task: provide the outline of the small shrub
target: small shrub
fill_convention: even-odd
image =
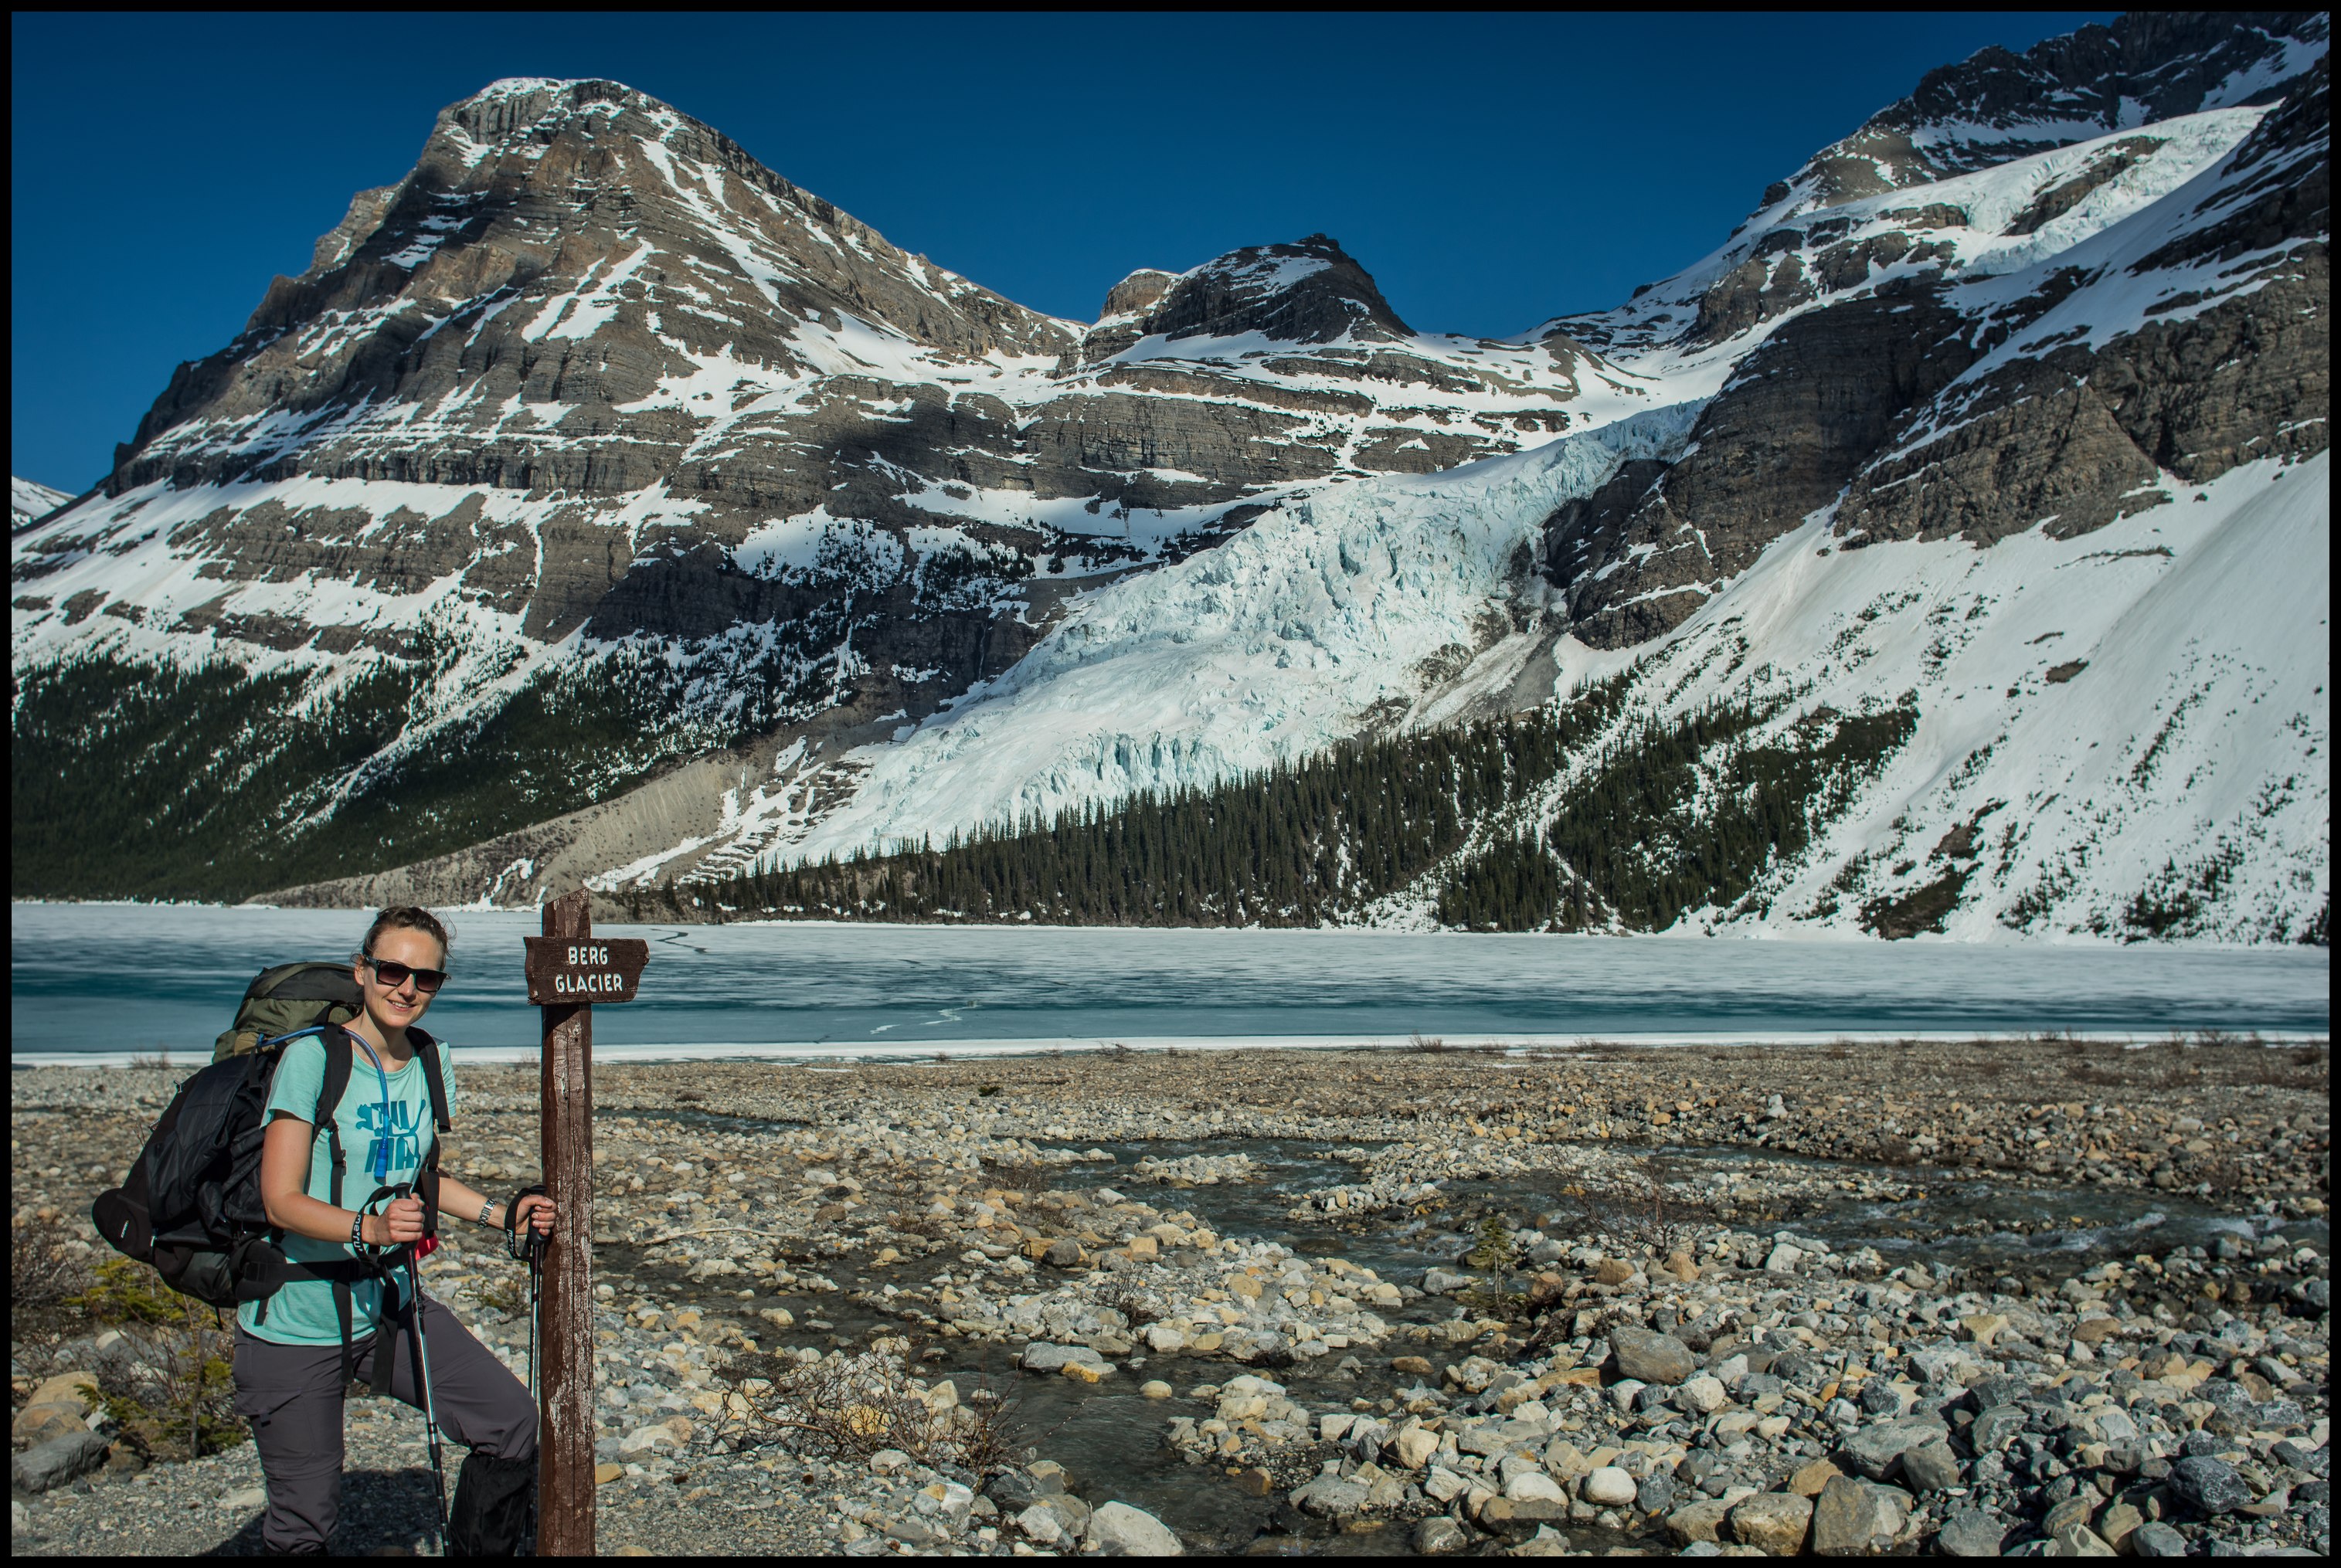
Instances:
[[[527,1311],[527,1294],[525,1285],[519,1279],[494,1277],[473,1282],[465,1288],[473,1299],[489,1310],[517,1315]]]
[[[1055,1173],[1054,1167],[1040,1163],[1013,1165],[987,1163],[983,1166],[987,1186],[1004,1191],[1036,1196],[1051,1189]]]
[[[76,1305],[94,1322],[116,1326],[135,1325],[171,1325],[184,1323],[191,1305],[207,1313],[211,1310],[169,1288],[150,1265],[122,1256],[97,1265],[95,1278],[79,1295]]]
[[[1479,1285],[1468,1288],[1459,1293],[1456,1299],[1476,1316],[1509,1323],[1519,1321],[1529,1315],[1529,1299],[1526,1292],[1509,1292],[1492,1286]]]
[[[97,1265],[95,1279],[75,1297],[75,1305],[88,1321],[121,1327],[145,1346],[138,1364],[151,1379],[133,1388],[100,1384],[105,1410],[140,1446],[151,1453],[192,1459],[241,1442],[244,1429],[233,1408],[232,1335],[224,1313],[170,1289],[149,1265],[125,1257]]]
[[[957,1227],[948,1216],[928,1212],[912,1213],[903,1212],[891,1216],[886,1224],[898,1233],[930,1240],[941,1239],[955,1233]]]
[[[1490,1270],[1510,1270],[1518,1265],[1517,1249],[1512,1242],[1510,1227],[1499,1216],[1488,1216],[1480,1223],[1473,1248],[1465,1255],[1464,1261],[1473,1267]]]
[[[78,1255],[66,1245],[68,1237],[64,1225],[56,1218],[42,1219],[28,1212],[12,1216],[10,1271],[12,1336],[36,1326],[45,1326],[88,1287],[89,1274]]]
[[[954,1465],[979,1472],[1013,1462],[1021,1456],[1011,1438],[1012,1414],[1009,1401],[981,1388],[965,1402],[936,1396],[941,1384],[923,1388],[899,1357],[872,1351],[851,1355],[834,1351],[823,1357],[790,1363],[780,1357],[760,1357],[733,1368],[734,1385],[746,1402],[752,1438],[772,1441],[787,1434],[833,1457],[862,1461],[882,1449],[896,1448],[921,1464]]]
[[[1095,1298],[1101,1305],[1121,1313],[1133,1329],[1161,1320],[1166,1314],[1164,1303],[1136,1282],[1118,1276],[1110,1280],[1097,1294]]]
[[[1575,1186],[1566,1189],[1576,1211],[1573,1229],[1587,1239],[1628,1250],[1644,1249],[1658,1258],[1689,1247],[1704,1216],[1698,1206],[1669,1190],[1670,1167],[1663,1158],[1652,1156],[1640,1161],[1639,1172],[1644,1190],[1594,1190]]]

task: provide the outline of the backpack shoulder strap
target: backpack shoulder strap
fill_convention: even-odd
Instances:
[[[407,1033],[423,1067],[435,1131],[417,1172],[416,1189],[425,1205],[425,1236],[435,1239],[438,1233],[441,1136],[451,1129],[452,1125],[438,1042],[429,1033],[410,1025]]]
[[[324,1071],[312,1124],[312,1143],[321,1132],[328,1140],[330,1165],[330,1192],[326,1200],[335,1207],[342,1206],[346,1155],[339,1129],[337,1111],[350,1082],[352,1042],[346,1031],[336,1024],[321,1027],[318,1035],[324,1056]]]
[[[438,1043],[433,1037],[420,1028],[410,1026],[407,1031],[410,1040],[414,1043],[424,1070],[433,1120],[438,1132],[443,1134],[452,1129],[449,1102],[445,1088]]]

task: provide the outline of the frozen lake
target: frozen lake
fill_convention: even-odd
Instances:
[[[1092,1046],[1396,1043],[1417,1032],[1460,1042],[1559,1043],[1590,1037],[1668,1043],[2056,1031],[2146,1037],[2202,1028],[2320,1036],[2329,1029],[2329,953],[2323,949],[2213,949],[1269,931],[982,928],[787,925],[604,927],[600,933],[649,938],[652,957],[635,1003],[596,1009],[595,1047],[602,1056],[893,1056]],[[357,913],[226,908],[17,904],[12,910],[12,1059],[15,1064],[207,1053],[252,975],[269,964],[348,955],[367,922]],[[451,980],[428,1023],[463,1051],[533,1055],[539,1014],[524,1001],[521,938],[541,929],[533,912],[458,914]]]

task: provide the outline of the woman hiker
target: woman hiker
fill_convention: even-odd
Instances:
[[[234,1366],[236,1413],[251,1421],[267,1485],[263,1544],[271,1554],[323,1554],[337,1519],[344,1451],[344,1395],[353,1373],[417,1409],[425,1406],[415,1335],[418,1305],[427,1345],[431,1404],[446,1436],[472,1449],[461,1471],[445,1546],[454,1555],[511,1554],[517,1549],[535,1484],[538,1414],[530,1392],[436,1300],[412,1301],[395,1271],[342,1267],[343,1280],[294,1279],[239,1309]],[[412,1194],[384,1202],[388,1188],[404,1193],[435,1166],[435,1127],[427,1066],[417,1055],[431,1038],[415,1026],[445,980],[448,931],[420,908],[386,908],[376,916],[354,962],[364,1007],[345,1027],[292,1041],[273,1077],[267,1106],[260,1184],[269,1219],[293,1262],[329,1265],[367,1263],[425,1236],[425,1201]],[[549,1235],[554,1207],[540,1192],[493,1202],[452,1176],[437,1177],[437,1202],[443,1213],[512,1235],[515,1224]],[[352,1053],[347,1086],[327,1127],[313,1129],[330,1050]],[[437,1053],[445,1098],[455,1091],[443,1047]],[[333,1202],[334,1152],[343,1157],[340,1203]]]

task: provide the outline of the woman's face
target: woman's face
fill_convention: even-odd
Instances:
[[[426,932],[410,928],[392,928],[382,933],[375,941],[373,963],[361,960],[355,967],[355,976],[363,991],[367,1015],[380,1030],[401,1030],[423,1017],[433,997],[419,989],[412,975],[404,976],[396,986],[385,986],[375,963],[385,962],[404,966],[410,969],[444,969],[444,949],[436,938]]]

